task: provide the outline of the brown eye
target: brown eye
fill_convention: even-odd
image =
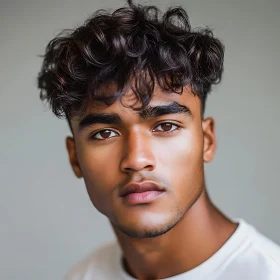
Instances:
[[[92,138],[98,140],[104,140],[114,137],[118,135],[117,133],[111,130],[106,130],[108,129],[100,131],[91,137]]]
[[[173,124],[167,123],[162,124],[161,126],[164,131],[169,131],[171,129],[172,125]]]
[[[111,132],[112,131],[106,130],[100,132],[100,136],[103,138],[108,138],[110,136]]]
[[[157,126],[155,130],[154,128],[154,131],[161,132],[172,132],[180,128],[179,126],[172,123],[171,123],[165,122],[167,123],[163,123]]]

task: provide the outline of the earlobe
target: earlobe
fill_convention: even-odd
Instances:
[[[78,178],[82,178],[83,177],[79,163],[76,151],[75,144],[73,137],[67,137],[66,140],[66,145],[69,157],[69,160],[73,170],[75,174]]]
[[[202,122],[202,126],[204,138],[204,143],[203,158],[204,162],[206,162],[207,163],[212,161],[216,150],[216,138],[215,123],[214,119],[209,117],[209,118],[204,119]]]

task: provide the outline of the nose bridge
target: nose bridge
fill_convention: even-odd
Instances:
[[[121,164],[121,169],[124,171],[131,170],[135,170],[139,171],[145,168],[154,169],[155,165],[155,161],[152,150],[151,141],[149,135],[140,129],[136,129],[128,133],[125,141],[124,146],[123,158]]]

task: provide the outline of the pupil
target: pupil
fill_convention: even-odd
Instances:
[[[105,131],[101,131],[100,134],[103,138],[108,138],[110,135],[111,131],[107,130],[103,130]]]
[[[165,124],[163,124],[162,127],[164,131],[169,131],[171,127],[171,124],[167,123]]]

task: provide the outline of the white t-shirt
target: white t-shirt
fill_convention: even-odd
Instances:
[[[173,280],[280,280],[280,247],[261,234],[254,228],[241,219],[238,219],[239,224],[236,230],[223,246],[212,256],[202,264],[184,273],[164,279]],[[122,266],[121,258],[122,254],[118,243],[115,241],[100,248],[94,252],[81,262],[73,267],[66,278],[66,280],[136,280],[125,272]]]

